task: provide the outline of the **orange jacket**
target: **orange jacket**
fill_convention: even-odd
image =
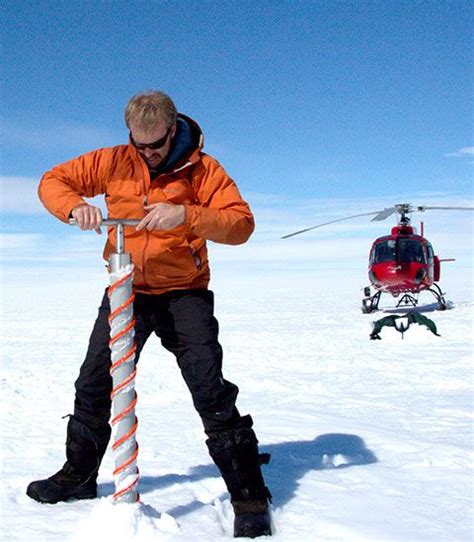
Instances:
[[[43,205],[60,220],[67,222],[71,212],[76,206],[85,202],[83,198],[104,194],[110,218],[139,219],[145,216],[144,205],[161,202],[185,205],[185,223],[171,230],[135,231],[135,227],[125,227],[125,251],[131,253],[135,268],[134,287],[137,292],[157,294],[176,289],[207,288],[210,276],[206,240],[227,244],[240,244],[246,242],[254,228],[254,220],[248,204],[243,201],[235,184],[216,160],[202,151],[203,138],[199,126],[187,116],[179,115],[174,145],[165,161],[171,160],[170,167],[152,180],[147,166],[132,144],[100,149],[75,158],[48,171],[41,180],[38,192]],[[105,260],[115,249],[115,228],[109,228],[104,254]]]

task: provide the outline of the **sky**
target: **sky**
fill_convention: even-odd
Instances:
[[[128,141],[122,113],[129,97],[150,87],[170,93],[180,111],[194,118],[204,130],[206,151],[218,159],[236,182],[257,216],[256,240],[273,242],[290,231],[349,214],[371,211],[405,201],[417,204],[472,204],[474,155],[473,107],[473,10],[471,2],[461,0],[437,1],[242,0],[100,1],[5,0],[0,8],[4,25],[1,36],[3,63],[1,93],[2,145],[0,169],[0,237],[7,263],[27,258],[26,252],[52,256],[52,242],[67,244],[78,236],[44,211],[36,197],[36,187],[43,173],[55,165],[90,150]],[[472,220],[463,215],[461,227],[472,241]],[[369,230],[372,237],[386,232]]]

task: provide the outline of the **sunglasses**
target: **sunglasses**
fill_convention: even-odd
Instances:
[[[147,149],[156,150],[161,148],[165,145],[169,135],[171,127],[169,127],[165,135],[161,138],[153,142],[147,144],[143,143],[136,143],[132,136],[130,131],[129,134],[130,140],[132,144],[137,150],[142,151]]]

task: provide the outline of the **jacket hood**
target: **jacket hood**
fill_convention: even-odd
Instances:
[[[198,124],[192,119],[182,114],[178,114],[177,121],[177,128],[170,151],[164,161],[158,167],[152,171],[152,177],[164,173],[174,173],[198,161],[203,145],[203,136],[202,131]]]

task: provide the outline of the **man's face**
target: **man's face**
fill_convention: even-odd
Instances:
[[[172,140],[176,132],[176,124],[169,129],[165,123],[157,124],[154,128],[146,130],[131,122],[130,129],[132,143],[150,168],[157,168],[161,162],[165,159],[169,152],[171,147]],[[159,148],[151,148],[145,145],[148,145],[159,146]]]

